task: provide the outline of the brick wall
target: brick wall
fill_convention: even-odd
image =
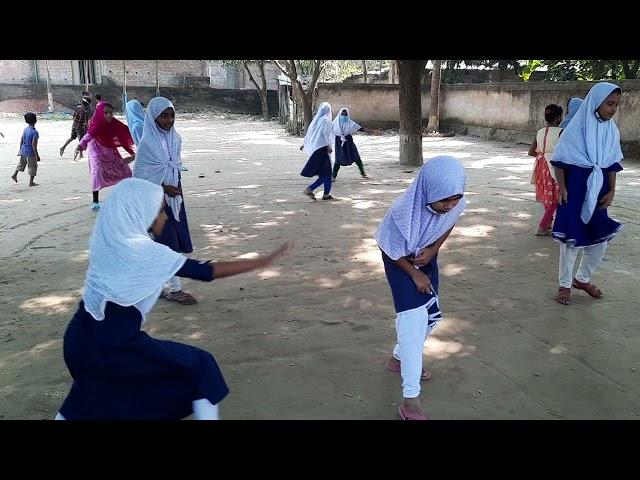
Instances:
[[[203,77],[208,76],[208,69],[205,61],[201,60],[159,60],[158,66],[160,86],[184,86],[189,84],[189,79],[186,77]],[[152,60],[126,60],[127,82],[127,86],[156,86],[156,61]],[[102,60],[101,71],[102,76],[106,77],[111,81],[121,85],[123,81],[123,60]]]
[[[232,67],[226,67],[219,61],[211,61],[209,65],[210,84],[212,88],[225,88],[256,89],[251,81],[249,76],[245,69],[237,70]],[[277,91],[277,76],[281,73],[275,64],[268,62],[265,66],[265,75],[267,78],[267,89]],[[255,80],[261,87],[261,81],[259,71],[257,64],[251,64],[249,68]]]
[[[32,83],[35,81],[34,70],[34,64],[33,60],[0,60],[0,77],[3,83],[17,84],[28,83]]]
[[[239,90],[215,89],[208,87],[161,87],[160,94],[171,100],[176,106],[178,112],[191,112],[212,109],[234,113],[261,114],[260,98],[255,90]],[[40,99],[46,99],[46,84],[0,84],[0,101],[19,98]],[[72,109],[80,99],[84,85],[52,85],[52,93],[54,101]],[[122,87],[110,82],[98,86],[90,85],[89,89],[92,94],[97,92],[101,93],[103,99],[112,103],[117,113],[122,111]],[[136,98],[146,103],[157,94],[155,87],[138,87],[134,86],[127,89],[129,99]],[[278,100],[276,91],[268,91],[268,98],[269,109],[273,117],[278,115]]]

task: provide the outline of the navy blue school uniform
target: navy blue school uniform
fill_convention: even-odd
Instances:
[[[438,295],[439,287],[439,274],[437,260],[437,255],[432,258],[429,263],[420,267],[420,270],[429,277],[434,293],[420,293],[411,277],[399,267],[388,257],[383,254],[383,262],[387,279],[391,289],[396,313],[399,313],[426,305],[429,315],[428,321],[430,326],[441,319],[441,314]]]
[[[155,241],[167,246],[176,252],[185,253],[189,253],[193,252],[192,242],[190,236],[185,206],[184,194],[179,215],[180,221],[176,221],[172,209],[165,202],[164,210],[168,218],[162,231],[161,235],[154,237]],[[178,187],[181,188],[181,179],[178,184]]]
[[[331,175],[331,161],[327,146],[318,149],[311,155],[300,174],[301,176],[308,177],[312,177],[316,176],[323,177]]]
[[[142,319],[140,311],[134,306],[126,307],[107,301],[104,320],[96,321],[85,309],[82,300],[78,309],[67,328],[64,337],[64,359],[74,381],[69,394],[59,411],[67,420],[175,420],[184,418],[192,414],[192,401],[205,398],[213,404],[219,403],[229,391],[215,359],[210,353],[196,347],[175,342],[155,339],[141,330]],[[205,281],[213,280],[212,270],[209,264],[189,259],[175,275]]]
[[[354,142],[352,135],[347,135],[345,138],[346,140],[344,145],[342,145],[342,141],[340,137],[336,135],[335,144],[335,161],[342,166],[348,166],[361,159],[357,148]]]
[[[552,235],[556,241],[566,243],[574,247],[583,247],[593,245],[611,240],[621,229],[623,225],[608,216],[607,209],[601,209],[597,205],[590,220],[586,225],[581,220],[580,216],[587,189],[587,180],[593,169],[585,168],[552,160],[551,164],[564,170],[567,193],[567,204],[558,204]],[[598,195],[598,202],[610,189],[608,178],[608,172],[619,172],[624,168],[617,162],[609,167],[602,169],[604,178],[603,185]]]

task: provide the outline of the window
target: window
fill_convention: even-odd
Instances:
[[[80,84],[96,84],[95,60],[79,60],[79,74]]]

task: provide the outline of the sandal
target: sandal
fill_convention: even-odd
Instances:
[[[571,288],[561,287],[558,289],[558,293],[555,299],[558,303],[565,305],[569,305],[570,303]]]
[[[539,228],[537,232],[536,231],[535,236],[549,236],[551,235],[551,231],[548,229]]]
[[[386,369],[391,372],[396,373],[401,373],[400,361],[396,360],[396,361],[389,360],[386,365]],[[431,372],[423,368],[421,375],[421,381],[425,381],[429,380],[432,376]]]
[[[322,198],[322,200],[336,200],[336,198],[331,195],[323,195]]]
[[[585,283],[581,282],[574,278],[572,284],[574,288],[582,290],[588,293],[591,297],[596,298],[603,298],[603,293],[599,288],[593,284],[589,282]]]
[[[313,192],[308,188],[306,188],[302,193],[308,196],[314,200],[315,201],[317,200]]]
[[[424,414],[410,412],[406,410],[401,406],[398,407],[398,412],[402,420],[425,421],[430,419]]]
[[[178,303],[185,305],[192,305],[197,303],[197,300],[191,295],[181,290],[177,292],[164,293],[164,297],[166,300]],[[177,296],[171,296],[175,294]]]

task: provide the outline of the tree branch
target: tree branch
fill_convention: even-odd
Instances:
[[[255,80],[248,66],[249,61],[243,61],[243,65],[249,76],[250,81],[252,82],[258,91],[259,92],[261,92],[261,88],[260,87]]]

